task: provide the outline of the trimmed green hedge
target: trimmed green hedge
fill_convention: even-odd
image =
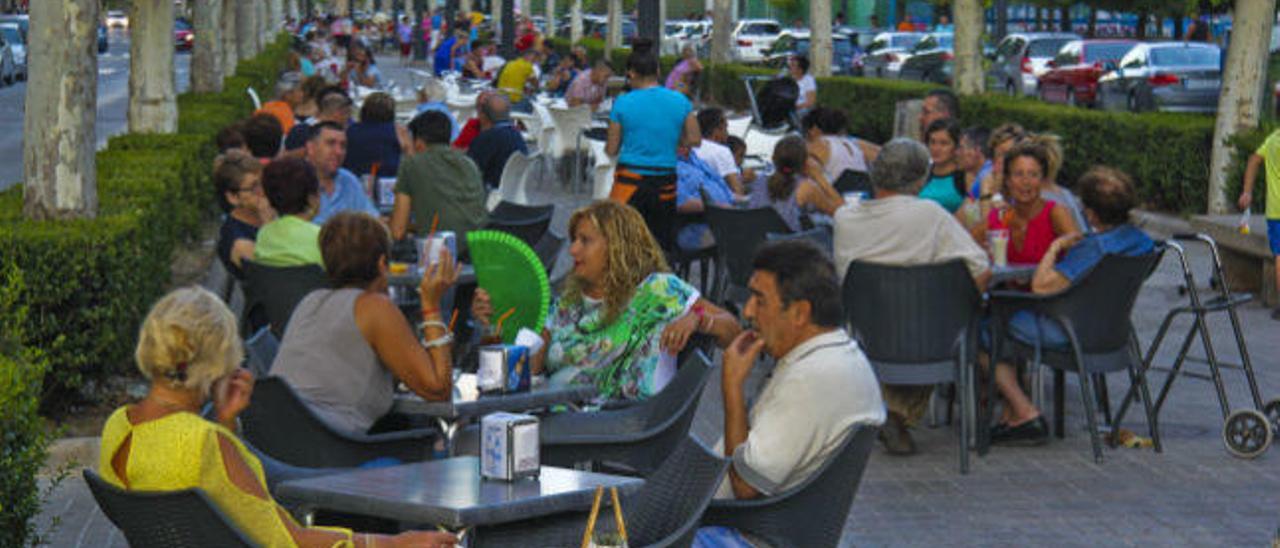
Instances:
[[[1004,122],[1017,122],[1030,130],[1052,132],[1062,137],[1067,158],[1059,180],[1070,185],[1091,166],[1104,163],[1133,175],[1147,207],[1173,212],[1196,213],[1205,211],[1214,119],[1204,115],[1105,112],[1044,103],[1031,98],[1015,99],[1004,95],[990,94],[961,98],[961,122],[965,125],[981,125],[992,128]],[[901,100],[921,98],[937,85],[856,77],[818,78],[818,101],[821,105],[843,109],[849,116],[851,133],[875,142],[883,142],[892,137],[895,106]],[[710,100],[739,109],[748,106],[742,79],[746,75],[771,74],[772,70],[738,65],[720,65],[709,68]],[[1228,189],[1231,200],[1237,195],[1243,171],[1243,161],[1274,127],[1268,126],[1236,138],[1237,161],[1232,168]]]
[[[0,267],[0,309],[5,312],[0,317],[0,546],[20,546],[37,545],[47,539],[41,539],[34,520],[41,508],[43,496],[36,477],[47,455],[48,438],[39,411],[41,384],[47,369],[47,363],[39,352],[21,343],[26,311],[22,298],[24,283],[22,273],[12,261],[6,260]],[[60,480],[55,476],[53,484]]]
[[[209,170],[216,151],[212,139],[219,129],[249,114],[252,107],[244,88],[252,86],[260,92],[272,89],[277,74],[285,65],[289,42],[282,38],[255,58],[241,62],[235,74],[226,80],[224,93],[183,95],[179,97],[178,135],[150,135],[128,134],[114,137],[97,156],[99,211],[95,220],[29,222],[21,217],[22,190],[20,186],[0,194],[0,244],[26,281],[18,300],[30,310],[22,321],[22,344],[41,349],[51,366],[44,384],[44,411],[60,411],[80,397],[79,390],[86,381],[129,370],[138,326],[148,307],[169,285],[172,254],[180,246],[192,240],[217,211]],[[0,309],[0,325],[14,322],[12,309]]]

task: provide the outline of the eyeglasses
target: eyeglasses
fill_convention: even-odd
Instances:
[[[262,187],[261,183],[255,183],[255,184],[248,186],[236,189],[237,193],[247,192],[256,193],[261,191]]]

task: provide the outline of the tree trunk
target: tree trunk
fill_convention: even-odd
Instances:
[[[894,5],[895,9],[894,19],[893,22],[895,26],[900,23],[907,20],[907,6],[908,0],[897,0]],[[886,29],[890,31],[895,29]]]
[[[494,32],[493,39],[498,44],[500,54],[506,57],[510,46],[510,51],[514,51],[513,47],[503,41],[505,37],[503,33],[503,26],[505,22],[502,17],[502,13],[504,0],[489,0],[491,28]],[[514,0],[505,0],[509,2]]]
[[[174,6],[171,0],[133,0],[130,22],[131,29],[128,122],[129,131],[143,133],[175,133],[177,128],[177,118],[173,38]]]
[[[467,15],[469,17],[473,10],[473,4],[472,0],[460,0],[459,5],[459,9],[462,13]]]
[[[809,53],[810,71],[815,77],[825,77],[831,75],[833,61],[832,57],[831,12],[830,0],[809,0],[810,9],[811,45]]]
[[[349,15],[350,9],[349,4],[350,0],[334,0],[331,13],[338,16],[345,16]]]
[[[239,45],[238,21],[239,3],[248,0],[222,0],[221,23],[221,37],[222,41],[221,50],[221,68],[224,76],[229,76],[234,74],[240,58]]]
[[[1258,127],[1261,108],[1256,96],[1267,75],[1258,60],[1266,58],[1275,12],[1275,0],[1235,0],[1233,17],[1234,25],[1225,63],[1216,119],[1209,175],[1208,212],[1212,214],[1226,214],[1231,207],[1226,192],[1226,180],[1234,148],[1229,142],[1238,132]]]
[[[556,34],[555,14],[556,0],[546,0],[545,5],[545,16],[547,23],[545,33],[546,38],[554,38]]]
[[[1138,14],[1137,25],[1135,37],[1140,40],[1145,39],[1147,35],[1147,29],[1146,29],[1149,18],[1149,13],[1145,11],[1140,11]]]
[[[1008,0],[996,0],[995,5],[996,12],[995,17],[995,40],[1001,40],[1007,35],[1008,27]]]
[[[953,12],[955,28],[954,39],[954,87],[959,95],[976,95],[984,92],[985,78],[982,67],[981,37],[983,33],[983,11],[982,0],[955,0]]]
[[[63,0],[59,2],[37,1],[30,4],[29,65],[37,68],[28,75],[23,123],[24,197],[23,215],[33,220],[95,217],[97,209],[95,146],[96,101],[98,68],[96,52],[96,30],[99,23],[99,0]]]
[[[287,0],[287,16],[293,21],[297,22],[300,18],[300,12],[298,2],[298,0]]]
[[[262,50],[269,41],[267,37],[269,32],[271,14],[269,7],[269,0],[258,0],[254,3],[257,8],[255,16],[257,44],[257,51],[261,52]]]
[[[190,74],[192,81],[192,90],[198,93],[214,93],[222,91],[222,81],[224,77],[222,67],[222,0],[194,0],[193,26],[195,38],[191,59]]]
[[[711,42],[711,59],[713,63],[730,63],[731,40],[733,0],[714,0],[714,7],[712,15],[713,20]]]
[[[1086,35],[1088,38],[1092,38],[1096,36],[1097,16],[1097,8],[1091,4],[1088,8],[1089,12]]]
[[[254,20],[256,13],[255,0],[236,0],[236,31],[238,60],[245,60],[253,57],[258,53],[257,44],[257,26]]]
[[[517,54],[515,47],[516,34],[515,9],[515,4],[516,0],[491,0],[491,2],[500,4],[500,23],[501,31],[500,36],[503,46],[504,55],[509,59],[514,58]]]
[[[581,41],[583,33],[583,21],[581,16],[583,7],[582,0],[572,0],[572,6],[570,14],[570,37],[571,43],[576,45]]]
[[[1063,32],[1072,32],[1073,30],[1072,19],[1069,6],[1064,6],[1059,8],[1060,26],[1060,30]]]
[[[636,4],[637,18],[637,36],[651,40],[654,53],[661,53],[662,26],[661,22],[662,0],[638,0]]]
[[[621,20],[623,5],[622,0],[608,0],[606,45],[605,54],[606,58],[612,60],[612,56],[613,50],[620,47],[621,43]]]

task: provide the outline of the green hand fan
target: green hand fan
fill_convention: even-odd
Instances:
[[[547,318],[551,295],[549,282],[545,268],[532,248],[517,237],[494,229],[467,232],[467,244],[479,287],[485,289],[489,293],[494,310],[493,321],[514,307],[514,313],[503,322],[502,342],[509,344],[513,342],[520,328],[528,328],[540,334]]]

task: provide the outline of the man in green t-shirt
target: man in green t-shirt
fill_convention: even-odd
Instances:
[[[1271,134],[1257,150],[1249,158],[1245,173],[1242,192],[1238,200],[1238,206],[1245,211],[1252,205],[1253,189],[1259,165],[1265,161],[1266,172],[1266,219],[1268,240],[1275,263],[1277,289],[1280,289],[1280,129]],[[1280,306],[1270,314],[1272,319],[1280,320]]]
[[[411,212],[421,237],[432,228],[434,219],[438,218],[437,230],[454,231],[460,239],[468,231],[482,228],[488,221],[486,206],[487,193],[478,166],[464,153],[449,146],[451,124],[447,116],[437,111],[427,111],[418,115],[409,125],[414,141],[414,154],[401,162],[395,187],[395,198],[390,226],[394,239],[401,239],[409,229]]]

